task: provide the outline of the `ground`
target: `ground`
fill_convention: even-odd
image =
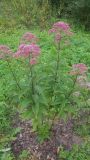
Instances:
[[[40,143],[38,140],[37,133],[32,131],[32,128],[31,121],[20,121],[18,118],[18,121],[13,125],[21,128],[21,132],[17,134],[15,141],[13,141],[11,147],[12,145],[12,152],[14,153],[15,157],[18,157],[20,153],[22,153],[23,150],[28,150],[31,156],[29,157],[33,157],[37,160],[59,160],[59,156],[58,156],[62,146],[64,149],[69,151],[72,150],[73,145],[79,145],[79,146],[83,144],[85,140],[84,141],[84,137],[79,135],[76,133],[74,128],[78,120],[78,125],[83,125],[82,124],[79,124],[83,122],[83,124],[84,125],[88,123],[84,118],[82,122],[82,116],[86,116],[86,114],[89,115],[89,113],[82,113],[81,118],[77,119],[74,119],[68,118],[67,121],[59,120],[59,119],[55,121],[53,127],[51,131],[51,135],[50,138],[45,140],[44,142]],[[77,126],[79,127],[81,126]]]

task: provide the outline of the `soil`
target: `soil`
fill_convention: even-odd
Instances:
[[[58,158],[58,154],[60,151],[62,145],[65,149],[70,150],[72,149],[73,144],[78,144],[79,146],[82,142],[82,139],[77,135],[74,133],[73,129],[74,121],[72,119],[68,119],[67,122],[65,122],[62,120],[57,120],[53,126],[51,134],[50,139],[45,140],[43,143],[40,143],[38,140],[37,133],[32,131],[32,125],[31,121],[22,121],[17,118],[17,122],[15,122],[14,127],[20,127],[21,129],[20,133],[17,134],[16,139],[12,142],[11,147],[14,154],[17,160],[18,158],[18,157],[23,150],[28,150],[32,156],[33,158],[30,160],[61,160],[59,159]]]

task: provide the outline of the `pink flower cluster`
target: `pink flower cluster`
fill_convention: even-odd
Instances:
[[[70,30],[70,27],[67,23],[63,22],[58,22],[54,24],[53,27],[53,28],[57,30],[58,29],[60,29],[64,31]]]
[[[41,51],[40,52],[40,48],[36,43],[38,40],[38,38],[33,34],[29,32],[26,33],[22,36],[21,40],[20,44],[21,43],[19,47],[18,48],[17,52],[15,53],[13,57],[18,58],[20,57],[29,58],[31,66],[32,65],[37,63],[37,58],[39,55]]]
[[[33,34],[29,32],[28,32],[24,34],[21,39],[21,43],[36,43],[38,40],[38,38]]]
[[[90,82],[88,82],[87,77],[86,75],[80,75],[82,76],[78,76],[77,79],[77,84],[82,88],[84,88],[90,90]]]
[[[80,64],[74,64],[72,67],[72,71],[69,73],[72,75],[82,75],[88,71],[88,67],[84,64],[82,63],[78,63]]]
[[[56,34],[55,35],[55,42],[58,43],[59,43],[62,38],[63,38],[63,34],[69,36],[71,36],[73,33],[69,30],[71,30],[69,24],[68,24],[64,22],[58,22],[54,24],[52,28],[52,29],[49,30],[49,34],[52,33]]]
[[[40,51],[40,47],[38,45],[34,44],[21,44],[18,49],[18,50],[14,55],[14,57],[18,58],[21,57],[27,58],[28,56],[30,59],[30,63],[31,65],[36,64],[37,60],[38,55],[39,57]]]
[[[0,58],[2,59],[3,58],[7,58],[7,57],[12,55],[12,52],[8,46],[4,45],[0,45]]]

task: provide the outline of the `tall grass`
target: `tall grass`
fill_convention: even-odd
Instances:
[[[23,24],[28,27],[30,27],[32,25],[39,25],[41,27],[46,27],[51,18],[51,12],[50,3],[49,5],[48,0],[18,0],[20,1],[16,0],[3,0],[2,2],[3,10],[2,8],[2,13],[0,13],[4,16],[2,17],[6,17],[14,20],[18,22],[19,23]]]

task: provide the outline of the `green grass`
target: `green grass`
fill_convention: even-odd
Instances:
[[[70,59],[71,63],[78,63],[78,61],[83,62],[81,63],[86,63],[88,66],[90,63],[90,34],[88,33],[86,33],[80,30],[79,31],[75,30],[77,31],[74,31],[74,38],[72,38],[72,42],[71,44],[73,45],[66,47],[67,48],[63,50],[63,56],[67,56],[68,59]],[[53,46],[50,46],[50,36],[48,35],[48,31],[44,30],[45,31],[40,31],[39,29],[35,29],[29,30],[24,27],[21,27],[21,29],[17,27],[17,28],[5,30],[6,29],[2,30],[1,28],[0,33],[0,44],[4,44],[10,46],[13,51],[15,51],[17,48],[19,44],[19,41],[21,37],[25,32],[29,31],[35,33],[40,39],[40,45],[41,45],[43,50],[47,52],[47,48],[48,49]]]
[[[16,51],[19,44],[19,41],[21,37],[25,32],[29,31],[35,33],[39,38],[40,39],[39,44],[40,45],[42,50],[41,57],[44,61],[45,63],[46,61],[48,62],[54,58],[53,52],[54,48],[52,45],[51,38],[48,34],[48,31],[46,30],[42,31],[38,29],[34,29],[30,30],[25,28],[26,27],[20,27],[22,28],[17,27],[17,28],[5,30],[6,29],[1,29],[0,32],[0,44],[8,45],[13,51],[14,52]],[[70,66],[75,63],[85,63],[88,67],[90,72],[90,35],[89,33],[82,32],[84,31],[78,30],[78,31],[74,29],[74,35],[72,39],[71,40],[71,45],[70,45],[66,47],[61,51],[62,65],[68,64],[68,66]],[[7,67],[6,68],[6,63],[1,60],[0,63],[0,106],[2,111],[0,114],[0,115],[2,118],[2,122],[5,122],[5,124],[3,123],[1,127],[3,128],[2,131],[6,133],[5,135],[11,134],[6,130],[10,129],[10,119],[7,117],[9,116],[12,117],[12,115],[13,112],[14,111],[10,110],[11,105],[13,110],[13,108],[12,104],[11,102],[9,108],[8,107],[6,111],[5,109],[5,105],[8,104],[9,104],[7,96],[8,97],[13,95],[11,95],[13,91],[13,93],[16,97],[17,99],[17,96],[15,90],[15,85],[13,81],[14,80],[10,79],[10,73]],[[18,68],[18,65],[20,66],[20,63],[19,63],[16,68],[14,68],[16,73],[18,77],[20,72]],[[88,73],[89,81],[90,79],[90,73],[89,71]],[[16,63],[17,65],[17,62],[12,62],[14,63],[12,66]],[[12,84],[12,85],[10,84],[11,82]],[[11,86],[13,86],[14,84],[14,87]],[[10,112],[12,111],[12,113]],[[8,114],[8,116],[6,115]],[[5,132],[7,131],[7,133]],[[12,131],[12,128],[11,129]]]

